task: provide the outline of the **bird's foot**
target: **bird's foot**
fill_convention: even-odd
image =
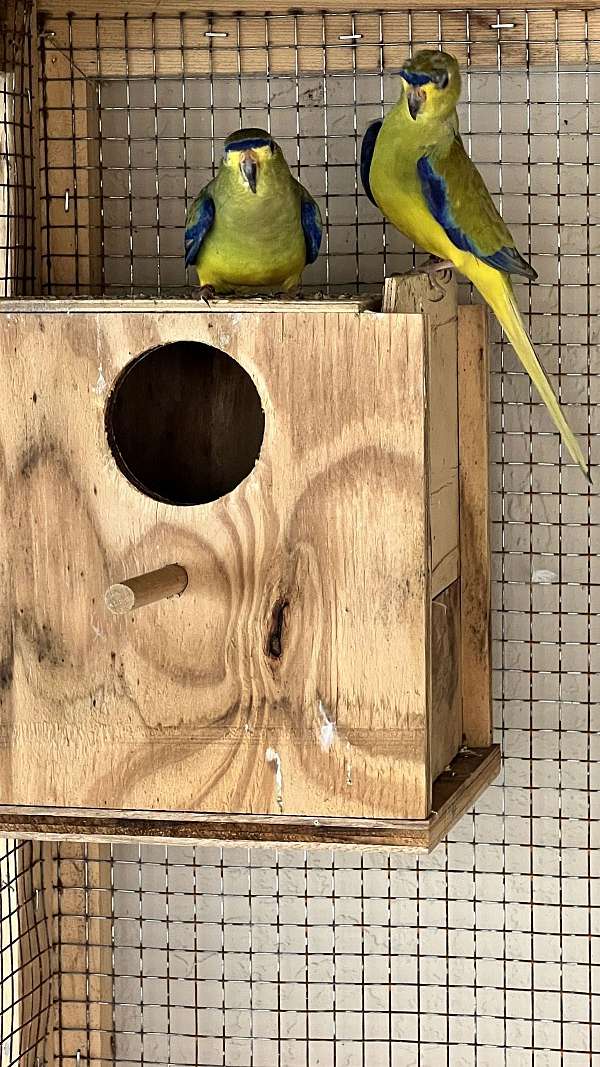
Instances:
[[[285,303],[294,300],[301,299],[301,292],[299,288],[297,289],[275,289],[263,292],[261,295],[263,299]]]
[[[210,301],[216,297],[216,291],[212,285],[205,285],[198,287],[190,287],[189,294],[192,299],[197,300],[203,300],[209,308],[210,306]]]
[[[215,299],[216,295],[216,289],[211,285],[202,285],[199,290],[197,298],[203,300],[210,309],[210,301]]]
[[[428,277],[431,290],[439,295],[431,297],[434,302],[438,302],[443,299],[445,294],[442,283],[447,283],[450,279],[453,266],[452,262],[448,260],[442,260],[432,255],[429,259],[419,266],[414,268],[410,273],[416,274],[425,273]],[[437,274],[441,274],[441,277],[438,281]]]
[[[435,256],[431,256],[421,265],[414,270],[418,273],[425,273],[429,275],[434,275],[439,272],[445,273],[452,271],[454,264],[449,260],[442,260]]]

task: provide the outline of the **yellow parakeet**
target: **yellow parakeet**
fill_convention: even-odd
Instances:
[[[473,283],[494,312],[546,406],[568,450],[589,480],[587,464],[578,442],[568,424],[545,371],[534,350],[520,314],[511,281],[513,273],[535,280],[537,274],[519,253],[509,231],[496,208],[478,170],[467,155],[460,137],[456,108],[461,88],[460,70],[454,56],[438,51],[426,50],[408,60],[401,71],[402,94],[383,122],[372,123],[364,136],[361,155],[361,174],[365,191],[387,219],[408,238],[443,262],[432,267],[454,266]]]
[[[227,137],[222,161],[217,175],[200,193],[188,211],[185,235],[185,266],[195,266],[202,293],[254,293],[292,290],[298,286],[305,266],[317,258],[321,241],[322,226],[319,208],[308,192],[292,175],[280,148],[265,130],[250,128],[238,130]]]

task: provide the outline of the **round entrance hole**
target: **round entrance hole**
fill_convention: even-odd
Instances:
[[[201,342],[180,341],[156,347],[141,354],[126,366],[114,384],[106,408],[106,429],[109,446],[119,468],[129,481],[150,498],[173,505],[188,506],[208,503],[230,492],[252,471],[261,449],[265,422],[259,394],[247,372],[223,351]]]

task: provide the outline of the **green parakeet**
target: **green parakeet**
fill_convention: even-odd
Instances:
[[[203,290],[222,294],[290,291],[298,287],[304,267],[317,258],[321,242],[322,226],[319,208],[308,192],[292,175],[280,148],[270,135],[262,129],[240,129],[226,138],[222,162],[216,177],[204,187],[189,209],[185,234],[185,266],[194,266]]]
[[[491,307],[549,411],[567,449],[589,479],[587,465],[581,449],[564,416],[550,382],[532,346],[517,305],[511,279],[514,273],[534,280],[538,275],[519,253],[510,232],[496,209],[480,173],[467,155],[460,136],[456,107],[461,91],[460,73],[456,57],[442,52],[426,50],[408,60],[401,71],[402,87],[400,98],[383,122],[372,123],[364,137],[361,155],[361,174],[365,191],[387,219],[406,236],[434,256],[457,269],[470,280]]]

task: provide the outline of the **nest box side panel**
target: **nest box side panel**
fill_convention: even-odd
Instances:
[[[430,767],[433,782],[451,763],[461,746],[463,738],[461,670],[461,622],[460,581],[458,580],[432,601],[431,638],[431,666],[432,682]]]
[[[491,553],[489,475],[489,376],[488,313],[483,305],[460,307],[459,323],[460,480],[461,532],[461,598],[463,718],[463,731],[466,744],[473,747],[490,745],[493,737],[492,704],[491,613]]]
[[[407,313],[423,313],[426,317],[428,360],[428,419],[429,423],[428,450],[431,593],[434,598],[455,581],[460,575],[458,419],[458,326],[457,285],[454,277],[441,283],[424,274],[392,275],[386,279],[383,298],[383,310]]]
[[[429,812],[428,734],[430,593],[427,559],[425,340],[421,316],[361,314],[214,314],[208,313],[6,314],[0,322],[2,596],[6,609],[0,621],[0,707],[3,745],[0,766],[1,804],[311,816],[424,818]],[[115,381],[134,356],[174,341],[215,346],[245,368],[257,388],[266,417],[262,450],[253,471],[231,492],[202,506],[173,506],[145,496],[121,473],[107,444],[104,410]],[[118,617],[107,612],[103,596],[111,583],[172,563],[185,567],[189,581],[184,594]],[[196,441],[191,419],[187,472],[204,462],[204,423]],[[151,437],[159,412],[137,407],[135,433]],[[183,380],[172,383],[182,404],[191,391]]]

